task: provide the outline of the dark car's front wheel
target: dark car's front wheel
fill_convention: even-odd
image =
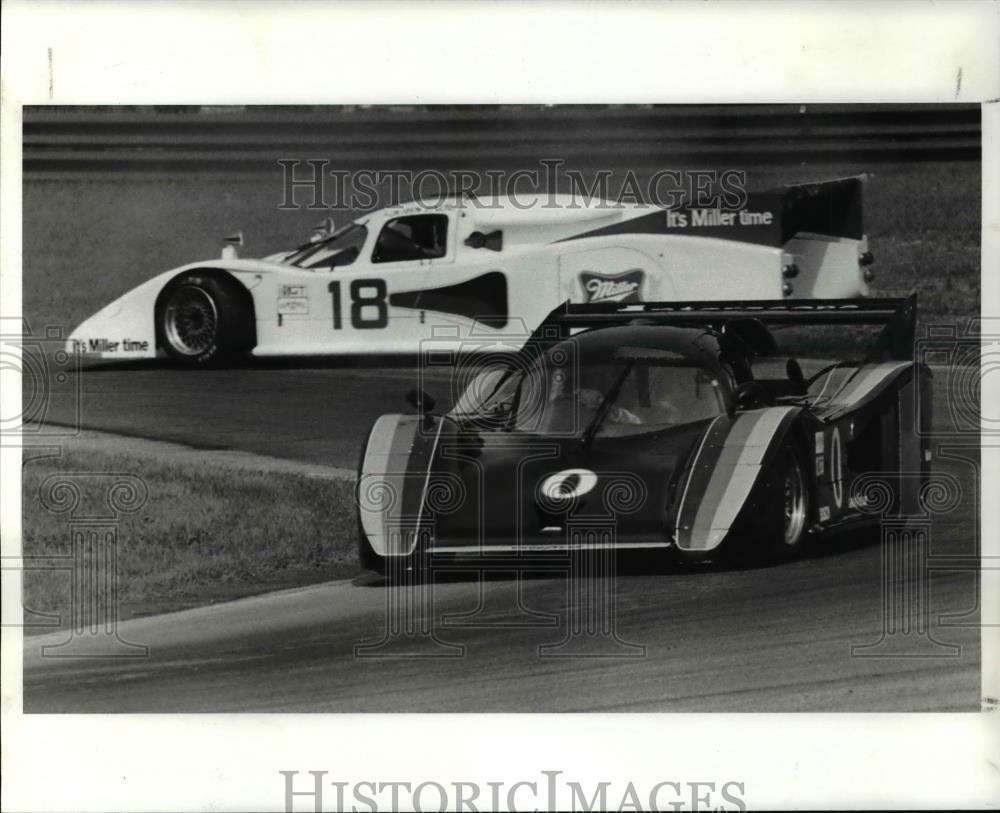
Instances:
[[[358,527],[357,535],[358,539],[358,555],[359,563],[362,569],[372,571],[384,576],[386,572],[386,559],[375,553],[362,526],[359,518],[357,523]]]
[[[383,557],[375,553],[363,529],[359,527],[358,538],[359,564],[363,570],[372,571],[382,576],[386,583],[392,585],[413,585],[427,581],[430,570],[429,557],[420,550],[409,556],[401,557],[393,556]]]
[[[171,359],[190,365],[205,365],[248,350],[248,319],[252,325],[252,315],[246,313],[246,307],[236,283],[221,281],[208,275],[189,275],[172,284],[164,291],[157,308],[157,330],[161,345]]]

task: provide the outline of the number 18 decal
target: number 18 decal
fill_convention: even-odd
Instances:
[[[350,311],[351,326],[355,329],[375,329],[386,328],[388,321],[388,312],[386,283],[383,279],[372,278],[351,280],[349,291],[351,300]],[[339,279],[329,282],[328,288],[332,298],[333,329],[338,330],[343,328],[341,285]],[[371,308],[376,312],[371,316]]]

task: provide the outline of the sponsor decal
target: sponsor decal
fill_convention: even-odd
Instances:
[[[149,348],[149,342],[145,340],[133,340],[127,337],[119,340],[112,340],[105,338],[95,338],[84,340],[73,340],[73,351],[77,353],[90,353],[147,352]]]
[[[580,281],[587,303],[610,302],[620,302],[624,303],[639,302],[643,299],[642,289],[645,273],[640,267],[616,274],[605,274],[585,271],[580,273]]]
[[[552,500],[565,500],[572,499],[590,492],[597,484],[597,475],[589,469],[576,468],[562,471],[548,476],[542,483],[540,489],[541,494]]]
[[[306,284],[281,284],[279,288],[277,303],[277,315],[282,316],[288,316],[309,315],[309,307],[308,290]]]
[[[841,440],[838,427],[834,427],[831,443],[831,449],[830,454],[831,464],[832,489],[835,502],[838,509],[843,506],[843,485],[842,462]]]
[[[770,226],[776,222],[774,213],[770,211],[754,211],[742,210],[737,212],[712,209],[699,208],[679,211],[675,210],[669,210],[665,212],[667,229],[707,228],[722,227],[753,226]]]
[[[307,298],[288,297],[286,298],[279,298],[277,304],[277,313],[280,315],[309,315],[309,303]]]
[[[595,229],[588,230],[564,239],[573,240],[624,234],[686,234],[779,247],[797,233],[810,232],[858,240],[863,236],[860,178],[801,185],[771,191],[748,193],[742,188],[707,199],[693,189],[683,200],[693,199],[691,205],[675,205],[675,201],[657,203],[661,210]],[[650,198],[659,199],[651,193]]]
[[[848,501],[848,508],[853,509],[860,509],[866,507],[868,503],[867,495],[861,494],[859,495],[851,496]]]
[[[819,509],[819,517],[820,521],[827,521],[830,519],[831,513],[829,506],[821,506]]]

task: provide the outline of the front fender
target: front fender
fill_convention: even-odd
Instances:
[[[380,557],[411,555],[420,539],[427,484],[444,421],[437,417],[393,414],[380,417],[373,426],[364,451],[357,484],[357,496],[361,529],[373,552]]]
[[[676,513],[675,541],[678,549],[685,552],[704,553],[714,550],[725,542],[770,460],[786,439],[801,411],[801,407],[785,406],[759,409],[718,417],[707,428],[679,483],[680,495]]]
[[[253,286],[252,276],[282,271],[284,267],[258,260],[232,260],[221,263],[216,260],[189,264],[160,274],[145,282],[116,299],[80,324],[67,339],[66,352],[91,355],[106,359],[131,359],[154,358],[157,352],[156,342],[155,311],[156,301],[165,287],[181,274],[193,271],[219,271],[228,274],[249,289]]]
[[[92,355],[107,359],[131,359],[152,358],[156,357],[156,343],[154,313],[154,305],[161,290],[177,272],[170,271],[149,280],[116,299],[80,324],[67,339],[66,350],[71,353]]]

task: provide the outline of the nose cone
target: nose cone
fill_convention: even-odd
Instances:
[[[155,357],[156,352],[152,303],[148,308],[130,304],[128,300],[131,295],[116,300],[80,324],[70,335],[66,343],[66,352],[90,355],[106,359],[134,359]]]
[[[626,436],[598,438],[585,447],[578,437],[542,436],[525,437],[503,432],[483,432],[477,449],[453,453],[452,471],[462,482],[466,499],[464,509],[439,516],[435,531],[441,544],[467,547],[481,540],[486,546],[551,545],[565,543],[573,533],[603,533],[604,526],[614,527],[610,544],[628,544],[669,541],[673,526],[669,521],[673,485],[678,471],[705,424],[699,423]],[[546,454],[525,454],[533,443],[549,450]]]
[[[102,352],[101,348],[111,342],[110,336],[114,331],[114,323],[121,313],[122,307],[121,300],[115,300],[79,325],[70,335],[66,343],[67,352],[86,354],[98,354]]]

